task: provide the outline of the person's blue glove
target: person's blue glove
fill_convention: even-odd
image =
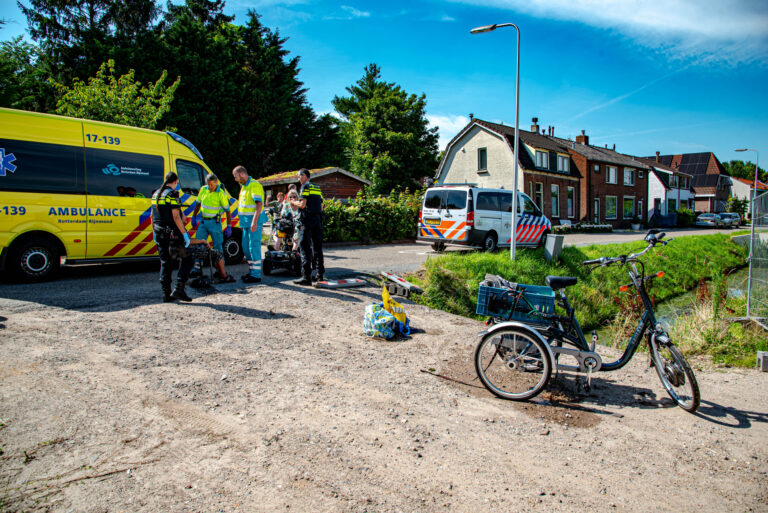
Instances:
[[[185,243],[185,248],[189,246],[191,242],[191,239],[188,233],[184,233],[183,236]]]
[[[232,235],[232,228],[228,224],[224,232],[225,237],[228,238]]]

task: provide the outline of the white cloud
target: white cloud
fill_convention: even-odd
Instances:
[[[470,122],[467,116],[441,115],[431,115],[429,114],[426,116],[430,126],[439,128],[439,146],[440,150],[444,150],[450,140],[454,137]]]
[[[453,17],[447,14],[443,13],[440,17],[440,21],[445,22],[452,22],[457,20]]]
[[[354,18],[366,17],[370,17],[370,12],[366,11],[362,11],[350,6],[342,5],[341,9],[347,12]]]
[[[333,15],[324,16],[323,20],[349,20],[361,18],[369,18],[372,14],[368,11],[362,11],[358,9],[351,6],[343,5],[339,7],[345,12],[343,14]]]
[[[678,57],[698,60],[702,62],[728,62],[733,64],[757,61],[768,62],[768,2],[752,0],[670,0],[660,1],[638,0],[451,0],[455,2],[499,8],[538,17],[578,22],[591,26],[610,30],[626,36],[646,47],[662,51]]]

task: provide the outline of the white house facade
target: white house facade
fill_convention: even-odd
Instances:
[[[649,199],[647,213],[649,219],[655,213],[662,215],[669,215],[684,207],[694,211],[695,201],[695,194],[691,186],[691,176],[671,170],[657,164],[648,162],[651,167],[648,185],[649,189],[648,194]]]
[[[470,124],[449,143],[446,149],[446,153],[439,166],[435,183],[440,184],[456,184],[463,183],[476,184],[480,187],[513,189],[514,159],[513,150],[508,146],[505,136],[478,124]],[[523,173],[520,169],[518,179],[518,188],[523,191]]]

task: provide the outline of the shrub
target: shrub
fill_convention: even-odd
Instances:
[[[683,227],[688,227],[694,224],[695,218],[696,217],[694,212],[690,210],[685,208],[680,208],[682,209],[677,210],[678,218],[678,226]]]
[[[371,242],[387,242],[397,239],[414,238],[417,230],[418,214],[422,200],[423,190],[410,193],[407,189],[403,192],[394,192],[387,196],[378,196],[360,192],[357,197],[347,203],[342,203],[337,200],[325,200],[324,205],[324,240],[328,242],[350,241]]]

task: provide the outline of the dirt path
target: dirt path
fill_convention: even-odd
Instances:
[[[186,305],[156,303],[157,284],[142,274],[127,277],[119,289],[111,277],[92,277],[30,287],[0,286],[0,371],[0,511],[156,512],[269,511],[335,512],[650,511],[744,512],[768,510],[768,403],[765,392],[767,375],[751,371],[698,371],[703,400],[699,416],[672,407],[645,355],[640,355],[625,370],[597,377],[590,396],[576,396],[573,376],[563,376],[535,403],[512,403],[494,399],[475,381],[470,359],[479,323],[414,305],[406,307],[417,331],[410,340],[392,343],[372,341],[361,335],[362,310],[378,293],[374,288],[339,291],[300,290],[281,278],[250,289],[229,286]],[[468,383],[464,386],[421,371],[430,370]]]

